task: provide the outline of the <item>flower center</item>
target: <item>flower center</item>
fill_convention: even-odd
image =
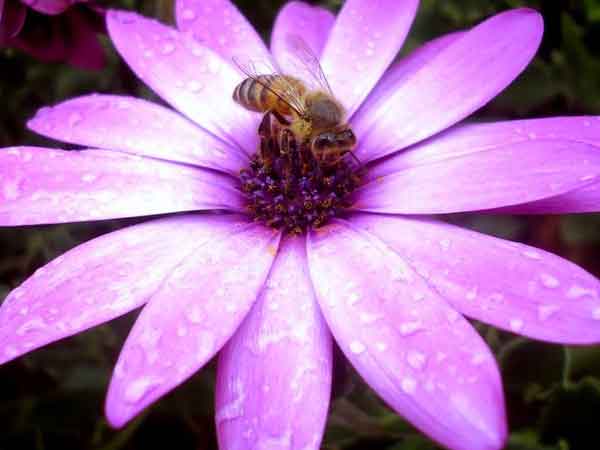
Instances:
[[[240,172],[241,187],[247,199],[247,209],[254,220],[291,234],[300,234],[310,229],[319,228],[351,205],[351,194],[360,184],[359,166],[350,153],[337,152],[333,149],[326,154],[316,151],[314,143],[297,141],[287,129],[283,134],[261,136],[261,143],[259,151],[251,157],[249,167]]]

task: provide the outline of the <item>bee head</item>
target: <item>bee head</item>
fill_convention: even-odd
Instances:
[[[343,128],[345,129],[324,132],[317,135],[314,141],[314,145],[317,150],[329,150],[336,149],[344,151],[352,150],[356,144],[356,138],[353,132],[350,128]]]

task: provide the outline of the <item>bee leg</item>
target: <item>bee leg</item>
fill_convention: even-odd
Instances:
[[[316,147],[315,140],[317,139],[313,139],[310,143],[309,146],[310,152],[312,156],[312,157],[318,166],[322,166],[322,164],[325,158],[323,153],[316,150],[315,145]]]
[[[330,163],[334,165],[338,163],[343,160],[346,155],[346,154],[350,154],[350,155],[358,165],[360,168],[362,165],[361,161],[358,158],[353,151],[349,150],[342,154],[337,158]]]
[[[260,157],[266,166],[270,166],[275,155],[274,152],[273,120],[271,112],[267,112],[263,117],[258,129],[258,133],[260,141],[259,147]]]
[[[280,124],[282,126],[286,127],[292,124],[291,123],[286,117],[285,118],[282,114],[275,110],[272,110],[270,111]]]
[[[299,171],[302,164],[302,160],[301,149],[298,142],[296,136],[290,129],[286,128],[284,131],[286,136],[289,156],[290,165],[293,167],[295,172]]]
[[[280,153],[283,155],[287,155],[288,159],[292,162],[292,160],[294,149],[293,149],[295,142],[294,136],[291,130],[287,128],[281,128],[279,135]]]

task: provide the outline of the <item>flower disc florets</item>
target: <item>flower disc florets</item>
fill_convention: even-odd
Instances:
[[[358,186],[360,182],[358,164],[347,154],[332,161],[318,161],[306,145],[302,145],[296,150],[285,155],[272,143],[269,155],[259,152],[252,157],[248,168],[242,170],[240,176],[242,191],[246,194],[248,210],[255,220],[288,233],[299,234],[309,229],[319,227],[351,205],[351,194]]]

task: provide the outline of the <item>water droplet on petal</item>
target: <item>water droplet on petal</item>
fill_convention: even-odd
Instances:
[[[187,87],[189,91],[193,93],[197,93],[201,91],[203,87],[203,85],[199,82],[195,80],[192,80],[187,83]]]
[[[34,318],[22,324],[16,331],[16,335],[22,336],[28,333],[36,331],[40,331],[46,328],[46,322],[41,318]]]
[[[448,239],[444,239],[439,242],[440,247],[445,251],[449,250],[449,249],[451,245],[451,241]]]
[[[196,357],[198,361],[202,362],[210,355],[213,353],[214,348],[216,340],[215,336],[211,332],[207,331],[203,331],[198,334],[197,342]]]
[[[450,310],[447,314],[447,319],[450,323],[454,323],[455,322],[459,319],[460,315],[457,311],[453,310]]]
[[[94,174],[88,173],[90,174],[84,174],[81,179],[82,179],[82,181],[86,183],[90,183],[96,180],[97,176]]]
[[[7,357],[12,358],[16,357],[19,353],[19,351],[15,347],[11,345],[7,345],[4,349],[4,353]]]
[[[552,275],[543,273],[540,276],[541,281],[543,285],[544,286],[551,289],[556,288],[561,285],[560,284],[560,283],[558,279],[557,279],[553,276]]]
[[[383,316],[379,314],[372,314],[364,312],[360,314],[360,321],[365,324],[370,324],[374,323],[382,318]]]
[[[127,387],[124,394],[125,401],[129,403],[137,403],[150,392],[161,384],[161,380],[157,377],[145,376],[137,379],[131,382]]]
[[[488,360],[488,355],[482,352],[478,352],[473,355],[471,359],[471,363],[476,366],[478,366],[482,364]]]
[[[522,255],[530,259],[536,260],[540,260],[542,256],[540,253],[532,250],[523,251]]]
[[[570,287],[566,294],[568,298],[573,299],[577,299],[588,296],[593,298],[597,298],[597,291],[593,289],[590,289],[575,285]]]
[[[472,301],[476,299],[478,293],[478,289],[477,287],[473,287],[467,292],[465,296],[467,300]]]
[[[363,353],[366,349],[365,345],[361,342],[356,340],[351,342],[350,347],[350,351],[355,354],[359,354]]]
[[[524,326],[524,322],[522,319],[518,318],[514,318],[510,320],[509,325],[511,330],[515,332],[518,332],[522,330]]]
[[[230,391],[234,398],[229,402],[219,407],[216,412],[216,419],[217,423],[238,418],[244,413],[244,405],[246,397],[246,394],[244,386],[241,381],[241,380],[237,379],[232,381]]]
[[[387,344],[383,342],[379,341],[375,344],[376,349],[380,352],[383,352],[387,350]]]
[[[348,297],[347,303],[351,306],[356,304],[357,303],[361,300],[361,296],[356,292],[352,292]]]
[[[408,321],[410,322],[405,322],[400,324],[399,327],[400,335],[405,336],[411,335],[422,329],[422,323],[419,321]]]
[[[193,324],[198,324],[202,322],[203,320],[203,314],[201,308],[197,305],[192,305],[188,312],[186,316],[189,322]]]
[[[538,319],[541,321],[545,321],[548,319],[553,315],[560,310],[560,307],[556,305],[542,305],[538,306]]]
[[[184,9],[182,12],[182,18],[187,21],[192,21],[196,19],[196,14],[193,10],[188,8],[189,9]]]
[[[165,55],[167,55],[172,54],[175,50],[175,45],[171,42],[167,42],[162,46],[161,51],[161,53]]]
[[[401,387],[404,392],[408,394],[412,394],[416,391],[417,383],[413,378],[410,377],[406,377],[402,379],[401,383]]]
[[[412,350],[407,353],[406,359],[409,365],[413,368],[419,370],[423,369],[426,363],[427,359],[426,355],[421,352]]]
[[[413,295],[413,300],[417,302],[419,302],[425,299],[425,294],[421,292],[414,292]]]
[[[3,195],[6,200],[14,200],[18,199],[21,194],[21,188],[20,181],[15,179],[8,179],[3,185]]]

